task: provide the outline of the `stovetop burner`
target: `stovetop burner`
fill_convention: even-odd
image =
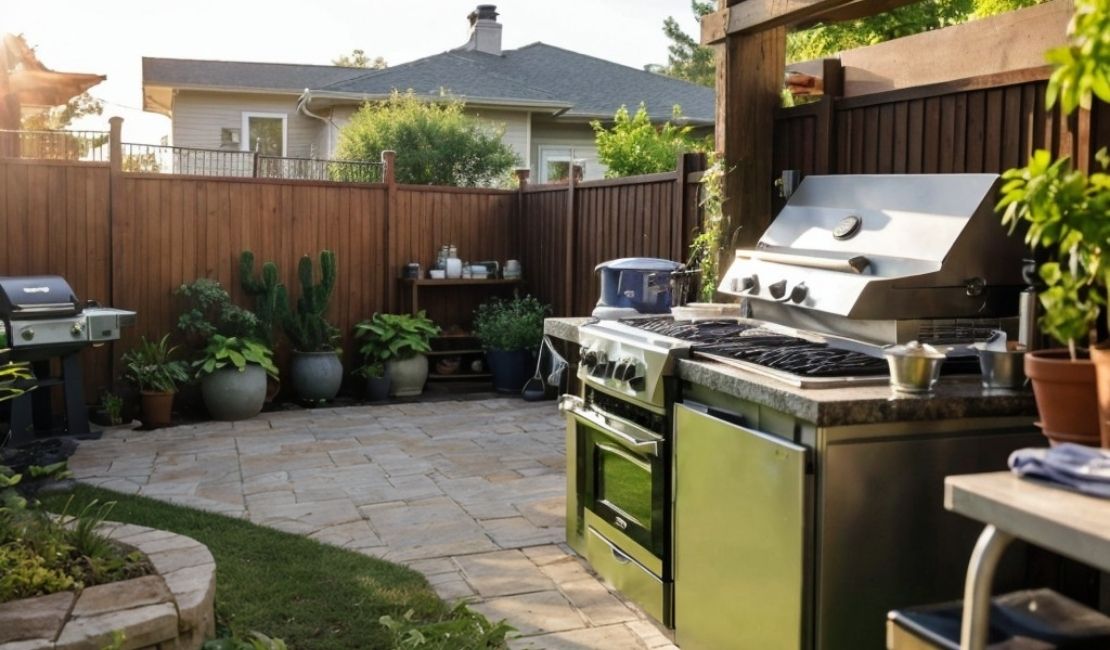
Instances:
[[[826,343],[813,341],[780,333],[753,323],[739,323],[734,320],[676,321],[669,317],[644,319],[624,319],[622,323],[639,329],[693,343],[692,349],[695,354],[744,362],[802,377],[886,377],[889,373],[886,360],[860,352],[833,347]]]

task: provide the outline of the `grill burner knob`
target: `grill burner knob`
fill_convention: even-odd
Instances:
[[[77,339],[83,335],[83,325],[79,322],[75,322],[71,328],[71,335]]]
[[[33,328],[28,327],[21,331],[21,337],[26,341],[32,341],[35,335]]]
[[[770,295],[775,299],[782,299],[786,294],[786,280],[781,280],[772,284],[768,287]]]
[[[740,291],[756,294],[759,292],[759,284],[757,275],[753,274],[753,275],[744,277],[740,279]]]
[[[804,283],[799,283],[790,291],[790,300],[796,304],[800,304],[805,301],[808,293],[808,289]]]

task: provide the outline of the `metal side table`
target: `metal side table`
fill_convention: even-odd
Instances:
[[[1110,571],[1110,501],[1089,496],[1019,478],[1008,471],[947,477],[945,481],[945,508],[986,524],[971,555],[965,585],[961,631],[961,650],[982,650],[986,645],[992,581],[999,558],[1011,540],[1021,539],[1105,571]]]

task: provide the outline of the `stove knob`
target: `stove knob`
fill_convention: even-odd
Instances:
[[[589,368],[597,364],[597,353],[593,350],[585,349],[582,353],[580,362],[582,366]]]
[[[796,304],[800,304],[805,301],[808,294],[808,289],[804,283],[799,283],[790,291],[790,300]]]
[[[775,299],[780,299],[786,295],[786,280],[781,280],[772,284],[768,287],[771,297]]]
[[[78,338],[82,336],[84,332],[83,324],[79,322],[75,322],[71,328],[71,335],[76,338]]]
[[[32,341],[35,335],[33,328],[28,327],[21,330],[21,338],[26,341]]]
[[[643,391],[646,386],[646,379],[643,375],[634,377],[629,381],[629,385],[633,390],[638,391]]]
[[[635,378],[638,373],[638,363],[634,360],[629,360],[624,367],[624,369],[620,377],[621,380],[628,382]]]
[[[754,274],[740,279],[740,290],[747,293],[756,294],[759,292],[759,284],[757,275]]]

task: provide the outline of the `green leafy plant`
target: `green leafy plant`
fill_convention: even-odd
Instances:
[[[259,320],[253,313],[234,304],[229,294],[218,281],[202,278],[180,286],[175,293],[185,300],[186,306],[178,320],[177,327],[190,344],[198,348],[203,347],[211,336],[217,333],[229,337],[245,337],[256,336],[260,328]]]
[[[409,610],[399,619],[386,615],[379,619],[380,624],[388,630],[392,637],[392,647],[396,650],[492,650],[506,647],[506,637],[516,630],[503,620],[493,623],[460,601],[443,620],[422,623],[414,621],[414,611]]]
[[[381,376],[381,374],[370,375],[370,372],[383,372],[382,364],[393,359],[402,360],[431,351],[430,340],[440,333],[440,328],[429,319],[423,310],[414,315],[375,313],[371,319],[361,321],[354,328],[356,341],[360,342],[359,352],[363,359],[363,365],[360,371],[364,376]]]
[[[702,224],[690,244],[690,259],[687,267],[699,269],[700,299],[705,302],[713,302],[719,278],[720,251],[724,244],[722,227],[723,219],[724,179],[726,172],[723,159],[713,154],[708,167],[703,174],[701,182],[701,205],[703,209]]]
[[[607,166],[606,177],[611,178],[675,170],[678,155],[685,152],[705,150],[707,145],[693,137],[691,127],[676,125],[682,119],[681,108],[676,105],[673,109],[671,120],[658,127],[652,122],[645,105],[641,103],[634,115],[630,115],[627,107],[622,105],[614,115],[612,128],[606,128],[598,121],[592,122],[599,159]]]
[[[464,112],[464,103],[445,94],[433,101],[418,98],[411,92],[404,94],[394,92],[387,101],[366,103],[340,131],[336,157],[341,159],[378,162],[384,149],[396,151],[395,176],[398,183],[465,186],[489,185],[518,163],[517,154],[501,141],[501,133]]]
[[[125,353],[121,359],[125,368],[124,376],[142,391],[155,392],[175,392],[178,386],[189,380],[186,364],[182,361],[174,359],[178,347],[169,345],[169,334],[156,341],[149,341],[143,336],[138,346]]]
[[[105,391],[101,397],[101,405],[108,417],[109,423],[114,426],[122,424],[122,414],[124,403],[122,397],[110,391]]]
[[[509,299],[494,298],[479,306],[474,313],[473,331],[483,348],[508,351],[521,350],[535,350],[542,340],[544,319],[550,311],[550,307],[541,303],[531,295]]]
[[[1031,247],[1045,249],[1050,255],[1037,271],[1047,287],[1038,295],[1045,312],[1039,323],[1043,331],[1068,346],[1072,358],[1076,360],[1078,344],[1095,340],[1095,324],[1107,306],[1107,289],[1110,284],[1110,263],[1103,258],[1110,239],[1110,179],[1110,156],[1103,148],[1095,155],[1099,170],[1089,174],[1073,168],[1068,157],[1054,160],[1048,151],[1036,150],[1025,168],[1006,170],[997,209],[1002,212],[1002,220],[1013,232],[1021,223],[1027,226],[1025,240]],[[1046,107],[1051,108],[1059,100],[1064,115],[1091,104],[1092,94],[1108,101],[1110,93],[1110,44],[1105,42],[1110,29],[1110,5],[1101,0],[1077,0],[1066,46],[1051,50],[1046,57],[1056,65],[1046,91]]]
[[[19,382],[33,379],[33,375],[28,364],[24,363],[16,363],[8,362],[0,366],[0,401],[12,399],[25,393],[28,389],[20,386]]]
[[[264,343],[250,339],[235,337],[227,337],[217,334],[212,336],[203,352],[203,356],[192,364],[198,378],[228,367],[233,368],[239,372],[244,372],[248,363],[262,367],[270,377],[277,378],[278,370],[272,359],[273,353]]]
[[[262,264],[260,276],[254,276],[254,254],[248,250],[243,250],[240,256],[239,271],[241,288],[255,300],[254,314],[258,322],[256,336],[272,349],[274,348],[274,329],[288,309],[288,293],[284,284],[279,281],[278,269],[275,263],[269,261]]]
[[[301,296],[297,301],[295,310],[285,309],[283,316],[283,327],[295,350],[305,352],[338,351],[339,330],[327,320],[325,316],[337,277],[336,257],[333,251],[325,250],[319,254],[321,274],[319,282],[315,281],[312,260],[307,254],[301,258],[298,267],[298,276],[301,287]]]
[[[286,643],[280,639],[272,638],[259,632],[252,632],[246,640],[235,637],[231,637],[206,641],[200,650],[288,650]]]

